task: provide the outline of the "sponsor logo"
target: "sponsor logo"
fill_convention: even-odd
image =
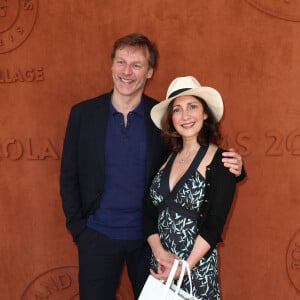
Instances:
[[[14,50],[24,42],[31,32],[35,23],[37,17],[38,5],[38,0],[0,0],[0,54],[8,52]]]
[[[298,292],[300,293],[300,228],[294,235],[291,239],[288,247],[286,259],[287,270],[289,278],[292,283]]]
[[[9,83],[35,82],[44,81],[45,79],[45,74],[44,67],[37,67],[33,68],[29,68],[23,69],[19,68],[15,69],[14,70],[5,68],[1,69],[0,70],[0,84]]]
[[[300,1],[298,0],[246,0],[247,2],[259,10],[264,12],[272,16],[289,21],[300,22]]]
[[[52,299],[79,300],[78,285],[77,275],[78,273],[78,267],[69,266],[52,269],[39,275],[28,285],[20,299],[23,300],[35,300]]]

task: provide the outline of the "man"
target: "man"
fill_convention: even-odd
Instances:
[[[126,263],[135,298],[137,299],[149,272],[150,249],[143,236],[142,227],[142,210],[144,197],[156,172],[168,155],[160,142],[160,132],[150,119],[150,110],[157,102],[143,93],[146,82],[150,79],[157,64],[157,51],[155,45],[143,35],[134,33],[121,38],[115,42],[112,52],[112,76],[114,84],[113,91],[73,106],[70,114],[65,137],[62,159],[60,182],[62,201],[68,227],[78,248],[79,260],[79,287],[81,300],[115,299],[123,264]],[[240,175],[242,167],[241,158],[236,152],[227,152],[224,163],[236,175]]]

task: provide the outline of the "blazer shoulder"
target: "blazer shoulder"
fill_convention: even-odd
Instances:
[[[87,99],[75,104],[72,106],[72,110],[81,110],[92,109],[96,106],[104,104],[102,105],[104,105],[108,104],[111,98],[111,92],[105,94],[103,94],[93,98]]]
[[[143,93],[143,97],[145,105],[151,108],[155,105],[159,103],[158,101],[153,98],[148,96],[144,94]]]

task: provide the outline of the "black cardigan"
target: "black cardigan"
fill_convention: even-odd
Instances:
[[[236,178],[235,175],[229,172],[228,168],[224,167],[222,160],[222,154],[223,150],[219,148],[215,154],[211,164],[206,169],[206,180],[204,200],[199,212],[198,221],[198,233],[211,245],[211,250],[215,247],[217,243],[222,241],[221,235],[234,197],[236,186],[236,182],[242,180],[245,176],[244,168],[240,177]],[[152,204],[152,200],[149,196],[143,210],[144,216],[143,221],[145,238],[148,238],[151,234],[158,233],[157,221],[158,219],[158,209]]]

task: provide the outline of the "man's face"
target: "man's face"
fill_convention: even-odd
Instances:
[[[131,96],[131,97],[143,94],[144,89],[147,79],[152,77],[153,72],[153,68],[150,67],[148,62],[149,54],[147,50],[140,47],[136,47],[124,46],[116,51],[115,56],[113,60],[112,67],[112,76],[114,83],[114,88],[116,92],[123,96]]]

